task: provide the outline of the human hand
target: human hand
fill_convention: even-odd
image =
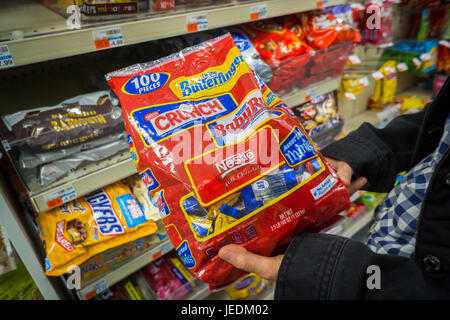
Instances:
[[[367,182],[367,177],[360,177],[352,181],[353,170],[346,162],[332,158],[325,157],[325,158],[336,172],[343,182],[347,188],[350,196],[351,195],[364,186]]]
[[[254,273],[268,280],[276,280],[283,256],[282,254],[274,257],[266,257],[252,253],[241,246],[234,244],[230,244],[223,247],[219,250],[219,257],[239,269]]]

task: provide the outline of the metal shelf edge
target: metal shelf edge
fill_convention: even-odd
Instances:
[[[266,1],[238,3],[228,6],[206,8],[196,11],[190,11],[157,17],[146,18],[133,21],[118,21],[105,25],[104,24],[82,29],[57,32],[16,40],[4,41],[0,43],[8,46],[16,66],[56,59],[96,51],[92,35],[92,31],[104,30],[117,27],[121,27],[123,38],[126,45],[135,44],[141,42],[160,39],[187,33],[187,17],[193,15],[208,14],[208,29],[223,27],[250,22],[250,8],[255,5],[267,5],[267,18],[285,15],[314,9],[318,7],[320,1],[312,0],[299,1],[295,0],[272,0]],[[330,0],[325,4],[328,6],[346,3],[345,1],[335,0]],[[66,24],[65,19],[60,19]],[[59,25],[57,29],[62,29]]]
[[[77,291],[77,294],[81,300],[85,300],[85,297],[95,290],[97,295],[105,289],[115,284],[126,277],[137,271],[154,260],[171,251],[174,248],[171,242],[168,238],[134,259],[113,271],[109,272],[85,285],[84,287]],[[98,290],[98,288],[102,288],[102,290]]]

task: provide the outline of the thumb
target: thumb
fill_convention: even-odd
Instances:
[[[365,177],[360,177],[350,183],[347,188],[349,193],[349,195],[351,195],[362,188],[367,182],[367,178]]]
[[[231,244],[223,247],[219,250],[219,257],[239,269],[254,273],[260,276],[265,279],[270,280],[276,280],[283,256],[281,255],[274,257],[267,257],[251,253],[243,247],[235,244]]]

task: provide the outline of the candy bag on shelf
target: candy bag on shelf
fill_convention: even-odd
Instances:
[[[106,250],[151,234],[157,231],[157,226],[152,220],[147,220],[138,203],[132,194],[128,186],[119,181],[103,188],[46,212],[40,213],[37,219],[38,230],[46,252],[45,266],[47,276],[58,276],[70,271],[70,266],[79,265],[91,257]]]
[[[268,256],[284,252],[293,236],[310,226],[322,223],[349,206],[348,192],[339,178],[324,159],[290,109],[267,87],[247,64],[230,35],[224,35],[156,61],[131,66],[108,74],[106,79],[121,101],[131,152],[139,173],[160,213],[168,234],[178,254],[188,269],[213,289],[223,287],[244,276],[246,272],[235,268],[218,257],[219,248],[229,243],[236,243],[257,254]]]

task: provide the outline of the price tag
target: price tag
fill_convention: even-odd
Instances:
[[[350,64],[357,64],[361,63],[361,62],[360,58],[356,55],[351,55],[348,57],[350,62],[352,63]]]
[[[187,16],[186,19],[187,27],[187,31],[188,33],[206,30],[208,29],[208,16],[205,12],[205,14],[200,14]]]
[[[328,2],[328,0],[317,0],[316,2],[316,6],[317,8],[321,8],[325,6],[326,6],[326,5]]]
[[[97,50],[110,48],[122,46],[125,44],[123,39],[122,32],[120,27],[103,30],[92,31],[92,34],[95,46]]]
[[[155,260],[167,253],[171,251],[173,248],[173,246],[171,242],[169,242],[165,244],[158,249],[157,250],[157,251],[152,253],[152,260]]]
[[[396,70],[394,68],[390,67],[385,67],[384,70],[388,72],[388,74],[396,73]]]
[[[356,100],[356,96],[352,93],[348,92],[345,92],[344,94],[347,99],[352,100]]]
[[[254,21],[256,20],[263,19],[267,18],[267,4],[262,4],[260,5],[255,5],[250,7],[250,20]]]
[[[408,69],[408,67],[406,63],[401,63],[397,64],[397,70],[401,72],[407,71]]]
[[[72,184],[62,188],[56,191],[50,193],[44,196],[44,199],[49,209],[59,206],[63,204],[71,201],[77,198],[77,194]]]
[[[316,91],[317,90],[313,89],[305,96],[304,102],[307,102],[315,98],[316,96]]]
[[[4,148],[5,151],[7,152],[11,150],[11,148],[7,140],[2,140],[2,144]]]
[[[13,59],[9,51],[9,49],[7,45],[0,45],[0,69],[2,69],[14,66],[15,64]]]
[[[359,83],[360,83],[362,87],[367,87],[369,85],[369,81],[367,77],[363,77],[359,79]]]
[[[431,60],[431,57],[429,53],[425,53],[425,54],[420,55],[420,59],[423,61],[427,61]]]
[[[415,66],[419,66],[421,63],[419,59],[417,58],[413,58],[413,60],[412,60]]]
[[[448,48],[450,48],[450,42],[446,40],[442,40],[438,42],[440,43],[439,44]]]
[[[373,73],[372,72],[372,76],[375,80],[379,80],[383,78],[384,76],[382,72],[378,71],[377,71]]]
[[[103,279],[99,281],[94,283],[88,287],[82,290],[82,295],[86,301],[94,297],[98,294],[104,291],[108,288],[108,286],[107,282]]]

